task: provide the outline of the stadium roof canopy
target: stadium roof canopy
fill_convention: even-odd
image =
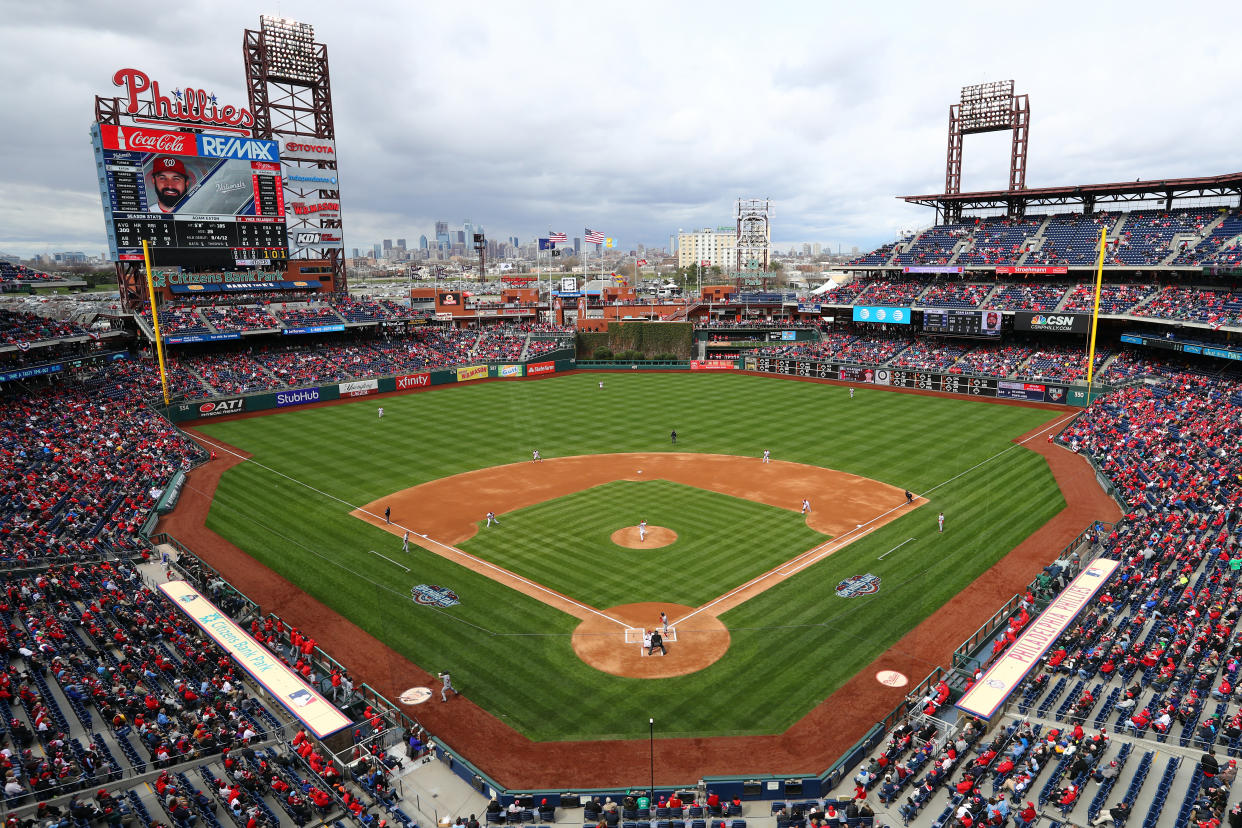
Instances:
[[[1092,210],[1099,204],[1124,204],[1130,202],[1149,202],[1164,199],[1166,208],[1171,208],[1178,199],[1201,197],[1233,197],[1242,207],[1242,172],[1218,176],[1066,186],[951,194],[910,195],[899,197],[908,203],[932,207],[947,215],[961,215],[963,209],[1006,209],[1012,214],[1021,215],[1028,207],[1051,205],[1076,205]]]

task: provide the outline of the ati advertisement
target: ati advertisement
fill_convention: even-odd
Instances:
[[[151,245],[154,265],[198,265],[231,267],[239,261],[287,259],[284,194],[276,142],[237,137],[184,133],[97,123],[92,130],[111,256],[115,261],[141,261],[143,239]]]
[[[244,398],[233,398],[225,400],[205,402],[198,405],[197,409],[199,417],[213,417],[244,412]]]
[[[1014,330],[1019,331],[1026,331],[1068,333],[1088,333],[1090,329],[1090,316],[1086,314],[1046,313],[1016,312],[1014,316]]]

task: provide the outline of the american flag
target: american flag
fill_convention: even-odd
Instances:
[[[566,234],[557,232],[549,231],[548,240],[553,243],[567,243],[568,239]]]
[[[584,242],[592,244],[603,244],[605,241],[605,237],[604,233],[587,228],[585,232]]]

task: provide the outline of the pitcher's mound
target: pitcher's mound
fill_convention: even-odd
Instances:
[[[730,647],[729,630],[714,616],[703,611],[684,621],[679,621],[694,611],[691,607],[669,603],[647,602],[611,607],[604,611],[608,617],[592,616],[580,623],[572,635],[572,648],[582,661],[598,670],[618,676],[651,679],[685,675],[703,669],[719,660]],[[667,655],[647,655],[641,644],[641,632],[659,627],[660,611],[667,613],[674,628],[666,642]]]
[[[619,546],[638,549],[652,549],[664,547],[676,541],[678,536],[673,530],[663,527],[648,525],[645,540],[639,540],[639,530],[637,526],[625,527],[612,533],[611,540]]]

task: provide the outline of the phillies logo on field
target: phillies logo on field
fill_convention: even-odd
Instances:
[[[877,592],[881,583],[880,577],[870,573],[852,576],[838,583],[835,589],[837,596],[845,598],[852,598]]]

